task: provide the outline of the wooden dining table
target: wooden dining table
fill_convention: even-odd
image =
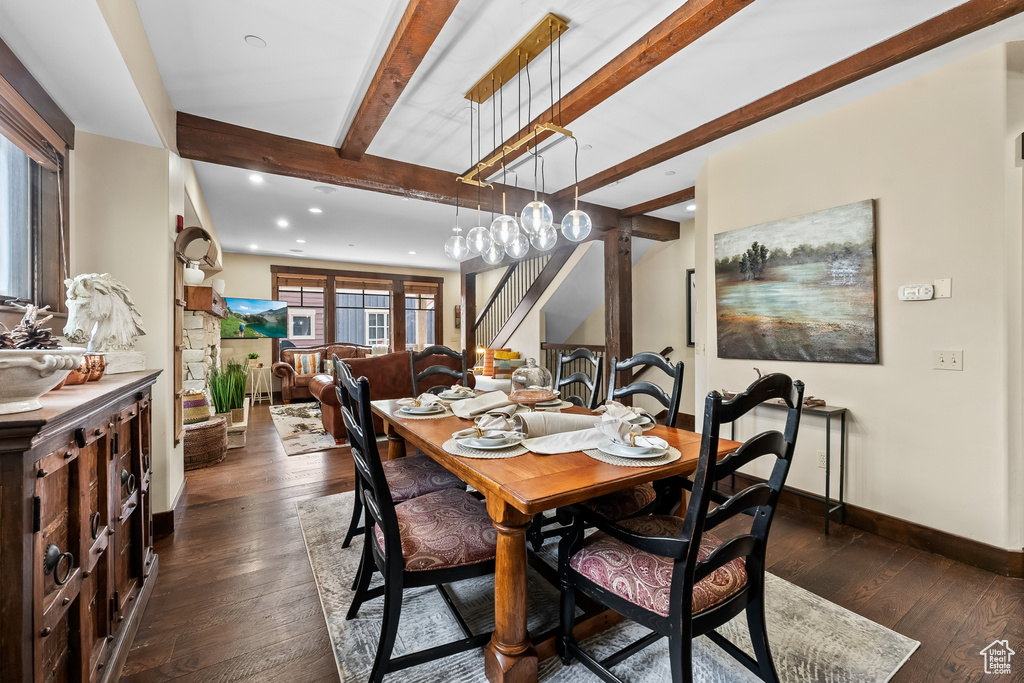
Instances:
[[[448,454],[442,447],[454,432],[467,427],[470,423],[453,415],[433,419],[411,418],[397,412],[398,404],[393,400],[372,401],[372,409],[386,424],[388,439],[388,459],[404,457],[408,446],[413,446],[433,459],[484,495],[487,509],[497,532],[495,576],[495,626],[491,640],[485,647],[485,675],[494,683],[515,683],[537,681],[538,655],[527,628],[527,556],[526,533],[535,514],[659,479],[692,473],[696,468],[702,435],[687,431],[658,425],[645,434],[661,437],[681,452],[681,458],[671,463],[654,467],[627,467],[603,463],[580,451],[553,455],[525,454],[505,459],[479,459]],[[719,445],[719,458],[735,450],[740,444],[722,439]],[[574,407],[562,411],[589,414],[589,409]]]

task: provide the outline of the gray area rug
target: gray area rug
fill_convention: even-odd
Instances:
[[[775,663],[782,683],[835,682],[863,683],[887,681],[921,644],[769,574],[766,591],[767,619]],[[351,622],[344,618],[352,597],[351,585],[361,550],[361,537],[346,549],[340,547],[350,518],[353,493],[345,493],[297,503],[299,518],[343,683],[368,680],[377,644],[383,599],[369,600]],[[462,633],[434,588],[406,590],[394,657],[462,637]],[[385,680],[419,683],[484,681],[482,651],[476,650],[391,674]],[[757,678],[702,636],[693,642],[695,681],[721,683],[757,682]],[[493,629],[493,579],[482,577],[449,587],[475,634]],[[616,673],[625,680],[638,683],[662,683],[669,680],[667,643],[664,639],[615,667]],[[557,626],[558,590],[531,570],[529,627],[533,634]],[[584,642],[585,647],[599,658],[612,653],[646,633],[646,629],[626,621]],[[578,662],[566,668],[556,657],[540,663],[539,680],[554,683],[569,683],[598,680]],[[719,630],[731,640],[751,652],[742,614]],[[550,540],[543,550],[547,562],[554,563],[555,542]]]
[[[322,425],[320,404],[316,402],[269,406],[274,425],[278,433],[287,455],[291,456],[321,451],[337,447],[333,436],[327,434]]]

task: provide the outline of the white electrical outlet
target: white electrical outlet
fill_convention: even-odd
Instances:
[[[822,469],[826,469],[826,455],[825,451],[818,451],[818,467]]]
[[[947,349],[945,350],[933,350],[933,369],[942,370],[963,371],[963,350],[957,349]]]

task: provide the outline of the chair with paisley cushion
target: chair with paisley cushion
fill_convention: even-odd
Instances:
[[[396,503],[412,499],[419,496],[447,489],[465,490],[466,486],[464,482],[427,456],[420,454],[392,460],[388,460],[381,463],[392,499]],[[363,514],[360,492],[361,482],[357,476],[356,481],[356,495],[353,505],[353,514],[342,547],[347,548],[355,536],[365,530],[360,524]],[[336,356],[333,360],[336,379],[343,373],[351,378],[350,366]],[[339,382],[335,381],[335,387],[339,401],[343,407],[345,395]]]
[[[412,396],[419,396],[421,383],[430,376],[442,375],[452,378],[446,382],[450,385],[453,381],[457,381],[466,387],[470,386],[468,376],[468,368],[465,351],[459,352],[442,345],[431,345],[418,352],[412,352],[410,362],[412,382]],[[439,393],[448,387],[444,385],[437,385],[435,379],[426,390],[432,393]],[[462,365],[460,369],[453,368],[450,362],[441,363],[435,356],[450,358]],[[427,362],[435,363],[424,367]]]
[[[658,515],[635,517],[616,524],[579,505],[564,509],[573,526],[559,544],[559,563],[562,585],[560,655],[566,665],[576,658],[605,681],[619,681],[608,669],[663,637],[668,637],[672,683],[692,682],[692,638],[705,635],[764,681],[778,681],[770,650],[764,616],[765,549],[775,509],[790,467],[798,432],[804,384],[781,374],[770,374],[756,381],[744,392],[726,402],[718,392],[711,392],[706,400],[701,450],[685,518]],[[598,662],[581,648],[573,635],[576,593],[578,592],[653,630],[649,635]],[[721,429],[765,401],[782,398],[788,408],[785,431],[766,431],[746,441],[732,454],[718,461],[716,457]],[[771,478],[727,497],[714,491],[713,484],[762,456],[772,460]],[[744,611],[755,656],[751,657],[714,630]],[[752,521],[742,523],[738,533],[722,541],[709,532],[747,510],[753,513]],[[599,531],[584,537],[585,523],[595,525]],[[722,503],[710,510],[711,501]]]
[[[363,553],[358,572],[353,600],[346,617],[353,620],[364,602],[383,596],[384,602],[380,636],[370,678],[371,683],[379,683],[385,674],[482,646],[491,638],[490,633],[473,635],[456,608],[444,585],[465,579],[487,575],[494,572],[497,534],[483,503],[464,490],[448,488],[395,504],[378,452],[370,411],[369,384],[365,377],[354,380],[346,365],[338,363],[339,390],[342,394],[342,413],[351,447],[365,512]],[[391,659],[398,627],[404,588],[436,586],[467,637],[460,640]],[[374,571],[380,571],[384,584],[370,590],[369,585]]]

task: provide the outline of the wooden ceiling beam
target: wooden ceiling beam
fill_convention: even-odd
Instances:
[[[365,154],[359,162],[342,159],[336,148],[268,133],[189,114],[177,112],[177,145],[180,156],[184,158],[341,186],[452,205],[456,203],[456,183],[454,173]],[[484,211],[501,213],[503,191],[509,211],[517,210],[533,199],[533,191],[496,184],[481,191],[481,205]],[[619,210],[581,201],[578,206],[590,216],[596,233],[617,228],[621,217]],[[678,222],[643,216],[645,237],[663,241],[678,238]],[[458,202],[461,207],[471,209],[477,207],[477,193],[473,187],[460,188]],[[572,197],[550,203],[557,224],[573,205]]]
[[[648,201],[625,208],[620,211],[621,215],[626,217],[642,215],[664,208],[694,199],[695,197],[695,187],[689,187]]]
[[[443,27],[458,4],[458,0],[410,0],[397,28],[365,94],[340,149],[342,158],[354,161],[361,159]]]
[[[674,12],[560,100],[554,104],[554,117],[551,109],[545,109],[539,116],[484,158],[501,154],[502,147],[526,136],[532,136],[536,125],[550,121],[567,126],[704,35],[755,0],[688,0]],[[505,156],[507,164],[552,135],[550,130],[538,134],[533,142]]]
[[[970,0],[963,4],[748,104],[579,182],[579,194],[584,195],[764,120],[972,33],[1024,12],[1024,0]],[[575,188],[571,186],[554,193],[554,199],[570,197]]]

